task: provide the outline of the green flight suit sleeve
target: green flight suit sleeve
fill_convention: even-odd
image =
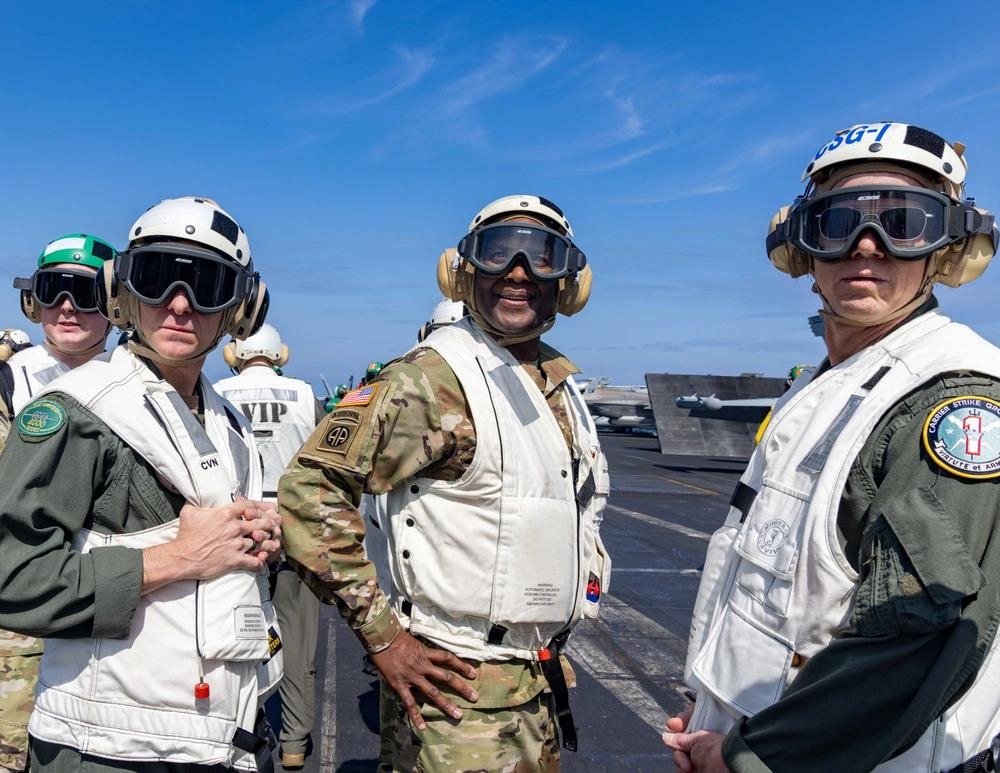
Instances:
[[[98,547],[83,555],[68,544],[79,531],[100,522],[101,514],[94,504],[112,483],[119,441],[107,427],[69,397],[52,394],[45,398],[63,409],[61,420],[55,408],[41,434],[21,430],[22,417],[37,403],[32,403],[17,417],[0,460],[0,556],[0,627],[30,636],[121,638],[127,636],[142,587],[142,551],[119,547]]]
[[[974,395],[1000,402],[1000,384],[984,375],[968,374],[934,379],[901,402],[879,424],[854,463],[838,517],[848,559],[861,572],[849,628],[806,663],[782,699],[734,728],[723,743],[723,755],[729,768],[736,771],[865,771],[906,750],[968,688],[992,642],[1000,615],[1000,536],[994,526],[1000,509],[1000,479],[969,479],[954,474],[928,457],[921,440],[926,419],[944,399]]]
[[[459,437],[472,435],[463,393],[453,372],[434,351],[420,349],[386,366],[369,386],[375,390],[370,396],[350,392],[322,422],[291,463],[279,483],[278,505],[281,516],[285,553],[314,593],[326,603],[334,604],[369,651],[378,651],[388,646],[401,628],[377,583],[375,566],[367,559],[363,547],[366,525],[358,509],[362,493],[383,494],[417,473],[452,479],[461,476],[461,449],[469,444]]]

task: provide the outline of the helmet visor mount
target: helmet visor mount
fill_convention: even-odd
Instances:
[[[534,279],[544,282],[557,280],[569,274],[581,270],[586,264],[586,257],[567,237],[554,230],[529,224],[502,222],[474,230],[459,243],[459,254],[485,275],[498,276],[506,274],[517,259],[521,258]]]
[[[74,270],[70,268],[43,268],[36,271],[31,278],[18,278],[14,283],[15,288],[30,291],[35,302],[45,308],[52,308],[60,304],[67,298],[78,312],[98,312],[98,305],[96,296],[95,273]]]
[[[151,306],[163,306],[178,289],[183,289],[195,310],[202,313],[214,313],[222,311],[249,297],[253,284],[253,275],[227,259],[211,251],[179,244],[161,243],[135,247],[121,254],[118,278],[139,301]]]
[[[957,202],[940,193],[912,186],[887,186],[876,188],[847,188],[835,190],[802,200],[789,216],[789,235],[793,245],[817,260],[829,262],[843,259],[849,255],[862,232],[869,229],[876,231],[889,255],[901,260],[922,260],[937,250],[977,232],[980,215],[971,205]]]

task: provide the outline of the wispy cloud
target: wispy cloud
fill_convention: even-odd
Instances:
[[[324,115],[342,115],[362,110],[387,100],[419,84],[434,66],[435,57],[427,51],[398,47],[393,49],[397,62],[390,70],[373,76],[360,85],[372,92],[366,95],[352,98],[327,98],[314,102],[312,106],[313,110]]]
[[[736,183],[729,181],[719,181],[706,183],[692,188],[680,189],[663,194],[633,199],[634,203],[641,204],[656,204],[673,202],[698,197],[718,194],[735,190],[739,187]]]
[[[496,48],[485,62],[446,86],[443,93],[440,107],[445,113],[454,114],[462,113],[475,104],[501,94],[513,91],[526,81],[547,69],[566,49],[569,40],[560,36],[551,36],[539,41],[506,39]]]
[[[608,160],[581,167],[570,174],[587,175],[610,171],[628,166],[639,160],[666,148],[676,144],[674,140],[663,140],[626,153]]]
[[[364,21],[365,17],[374,5],[376,4],[377,0],[351,0],[349,4],[348,15],[353,26],[359,30],[363,28]]]
[[[1000,92],[1000,84],[993,87],[963,96],[941,104],[941,109],[951,109],[967,103],[981,99]]]

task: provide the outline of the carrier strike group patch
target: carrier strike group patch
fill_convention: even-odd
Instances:
[[[944,401],[933,408],[925,422],[922,437],[923,446],[935,464],[953,474],[970,479],[986,479],[1000,476],[1000,403],[982,396],[962,396]]]
[[[19,433],[23,439],[32,441],[52,435],[66,423],[66,412],[62,405],[51,400],[45,399],[39,399],[28,405],[19,415],[17,419],[17,425]]]

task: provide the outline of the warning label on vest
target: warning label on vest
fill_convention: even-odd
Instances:
[[[555,602],[560,592],[560,587],[552,583],[540,583],[525,588],[524,592],[525,604],[530,607],[541,607],[552,606]]]
[[[268,629],[263,611],[260,607],[250,606],[242,606],[234,609],[235,619],[235,635],[237,639],[245,640],[249,639],[262,640],[267,639]]]

